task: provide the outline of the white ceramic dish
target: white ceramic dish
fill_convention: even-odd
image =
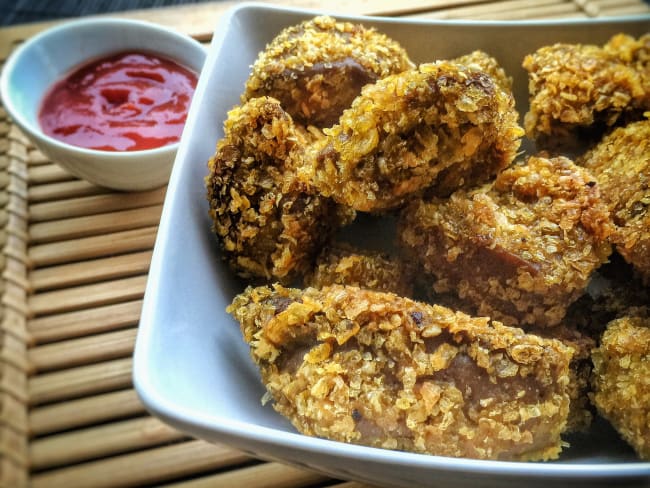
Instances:
[[[45,31],[31,38],[14,51],[4,66],[0,80],[0,93],[4,105],[11,117],[37,147],[49,158],[67,169],[73,174],[101,186],[119,190],[142,190],[160,187],[168,181],[179,143],[148,150],[125,152],[116,152],[92,150],[70,145],[43,134],[38,122],[38,114],[43,96],[50,87],[80,64],[114,53],[129,50],[143,51],[163,55],[196,72],[200,72],[206,57],[206,52],[202,45],[188,36],[151,23],[124,19],[104,18],[100,19],[85,19],[66,23]]]
[[[222,133],[222,124],[229,109],[237,103],[255,56],[283,28],[313,16],[314,12],[279,9],[255,4],[240,6],[225,16],[217,28],[206,64],[202,72],[169,185],[150,272],[135,351],[134,384],[149,411],[178,428],[200,438],[231,445],[254,456],[312,468],[340,478],[353,479],[386,486],[443,486],[447,488],[466,486],[587,486],[628,484],[650,486],[650,463],[636,460],[633,453],[604,422],[597,422],[588,435],[575,436],[558,463],[517,463],[444,458],[356,446],[301,435],[269,406],[260,405],[264,390],[235,321],[223,310],[244,286],[220,261],[217,242],[211,232],[203,181],[207,171],[206,163]],[[401,42],[416,62],[454,56],[480,48],[498,57],[518,85],[519,106],[526,105],[521,96],[527,85],[519,64],[524,54],[554,41],[602,42],[618,31],[637,35],[650,30],[650,17],[614,21],[505,23],[425,22],[339,16],[376,27]]]

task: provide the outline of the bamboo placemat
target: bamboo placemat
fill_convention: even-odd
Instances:
[[[359,483],[334,481],[321,475],[283,465],[255,460],[229,447],[192,439],[148,415],[131,386],[131,359],[147,274],[165,190],[131,193],[112,192],[73,177],[33,148],[0,106],[0,270],[0,487],[92,487],[161,485],[191,487],[314,487],[361,488]],[[650,12],[650,7],[641,0],[564,1],[560,0],[509,0],[493,2],[461,0],[420,0],[402,12],[411,16],[438,18],[512,19],[635,14]],[[365,12],[364,7],[356,5],[357,13]]]

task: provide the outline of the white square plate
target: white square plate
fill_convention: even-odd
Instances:
[[[252,63],[263,48],[283,28],[314,16],[316,12],[283,9],[246,3],[228,13],[217,26],[209,55],[202,71],[169,184],[149,276],[135,351],[134,384],[144,403],[153,414],[193,436],[227,444],[261,458],[305,466],[339,478],[353,479],[386,486],[513,486],[586,485],[631,483],[650,487],[650,463],[638,461],[628,446],[602,421],[595,423],[589,435],[576,435],[558,463],[518,463],[446,458],[356,446],[301,435],[269,405],[260,404],[264,389],[234,320],[224,311],[234,295],[246,285],[234,277],[220,259],[216,237],[212,234],[203,180],[228,110],[237,104]],[[496,57],[515,81],[519,111],[525,111],[527,82],[521,63],[524,55],[543,45],[561,41],[602,43],[615,33],[624,32],[637,36],[650,30],[650,17],[609,20],[501,23],[497,22],[424,21],[336,16],[340,19],[371,25],[400,42],[416,63],[457,56],[481,48]]]

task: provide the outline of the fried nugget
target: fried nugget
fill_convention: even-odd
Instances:
[[[399,44],[373,29],[366,28],[361,25],[337,21],[331,17],[321,16],[283,30],[258,56],[246,85],[242,101],[261,96],[271,96],[279,100],[286,111],[300,124],[328,127],[337,121],[343,110],[348,108],[363,86],[384,77],[414,67],[405,51]]]
[[[617,250],[639,273],[646,285],[650,285],[650,120],[646,119],[615,130],[584,156],[580,161],[598,179],[602,196],[609,206],[616,226],[616,232],[612,238]]]
[[[523,65],[529,76],[530,110],[525,116],[525,128],[528,136],[536,141],[538,147],[553,150],[577,150],[600,139],[605,131],[616,125],[640,118],[644,110],[650,109],[650,64],[647,59],[650,36],[645,36],[638,41],[628,37],[614,37],[605,48],[593,45],[560,44],[544,47],[524,58]]]
[[[334,229],[352,219],[354,213],[316,194],[299,182],[289,168],[291,158],[300,158],[306,144],[304,136],[296,129],[291,118],[281,107],[278,101],[268,97],[254,99],[230,111],[224,125],[224,138],[218,142],[216,153],[208,162],[209,173],[205,180],[214,232],[219,238],[224,258],[239,275],[246,278],[274,279],[287,282],[311,268],[313,259]]]
[[[507,327],[487,318],[475,318],[437,306],[431,306],[391,294],[335,285],[321,290],[310,288],[301,291],[278,286],[250,288],[235,298],[228,310],[238,321],[276,410],[287,417],[301,433],[345,442],[445,456],[510,460],[543,460],[556,458],[562,447],[560,436],[565,427],[569,408],[569,365],[573,351],[558,341],[526,334],[520,329]]]
[[[607,240],[612,231],[607,206],[601,199],[597,182],[586,170],[564,157],[551,158],[532,156],[527,161],[515,164],[498,175],[494,182],[470,191],[459,190],[448,199],[416,200],[404,209],[398,223],[398,237],[401,246],[412,260],[420,263],[425,271],[435,278],[434,288],[437,293],[454,293],[474,306],[479,315],[486,315],[510,325],[525,326],[555,326],[561,322],[569,305],[582,295],[593,271],[606,260],[612,249]]]
[[[504,92],[489,75],[452,62],[442,61],[437,63],[420,65],[418,69],[390,76],[366,86],[333,127],[325,130],[326,138],[317,142],[308,153],[308,159],[298,173],[301,178],[312,183],[321,193],[359,211],[383,211],[399,206],[408,198],[430,186],[440,193],[449,193],[459,187],[485,181],[514,160],[523,131],[517,124],[517,116],[511,94]]]
[[[631,445],[642,459],[650,460],[650,316],[643,317],[624,317],[611,322],[603,336],[600,347],[594,350],[592,357],[594,365],[593,382],[594,391],[592,399],[600,414],[608,420],[625,440]]]
[[[379,291],[392,292],[403,297],[411,297],[413,293],[413,282],[409,267],[399,259],[380,252],[360,249],[343,242],[336,242],[325,247],[317,259],[315,269],[305,277],[304,285],[319,288],[335,284],[348,285]]]

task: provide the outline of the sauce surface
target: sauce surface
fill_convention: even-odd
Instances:
[[[85,64],[54,85],[45,96],[39,112],[39,123],[46,134],[61,141],[84,148],[108,151],[133,151],[156,148],[178,141],[180,137],[197,81],[196,74],[173,61],[157,55],[134,52],[122,52]]]

